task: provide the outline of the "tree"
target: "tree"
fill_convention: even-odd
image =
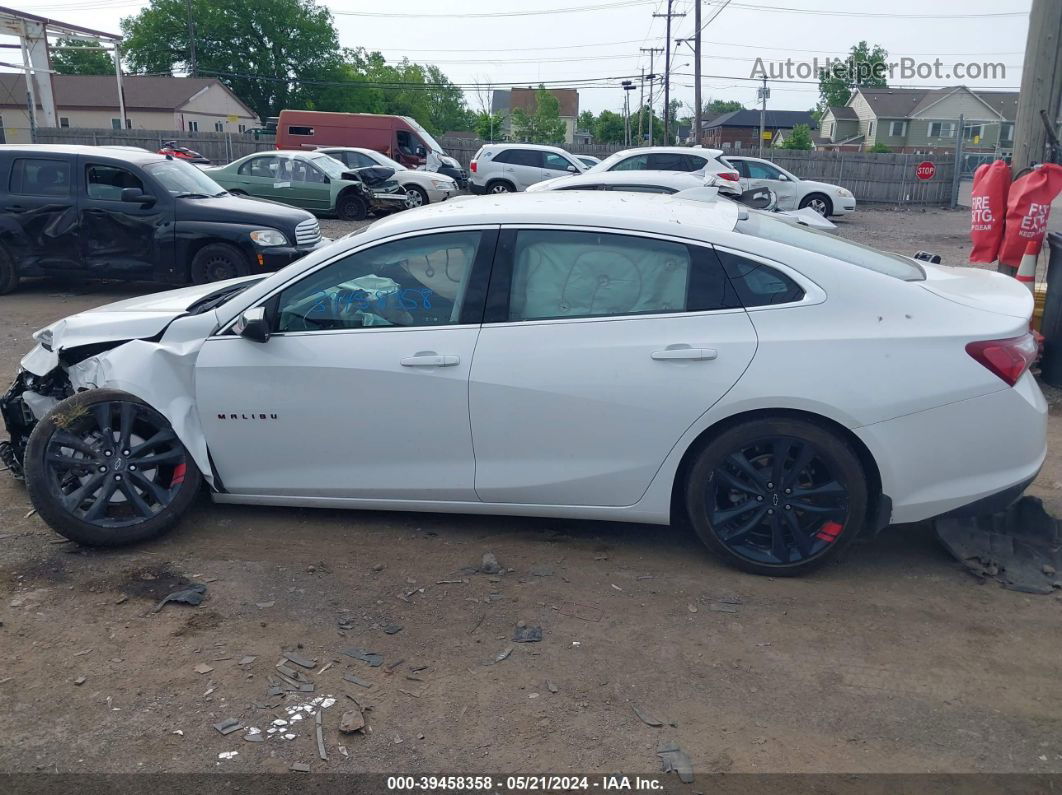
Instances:
[[[890,147],[880,142],[876,142],[873,146],[869,147],[866,151],[873,153],[891,153],[892,151]]]
[[[504,120],[504,115],[500,113],[491,114],[484,112],[476,113],[473,128],[480,139],[491,141],[496,141],[501,137]]]
[[[559,118],[559,100],[541,85],[535,95],[536,108],[533,114],[529,114],[518,108],[511,113],[511,124],[513,135],[519,140],[529,143],[551,144],[563,141],[565,136],[565,123]]]
[[[710,118],[724,113],[733,112],[746,109],[741,102],[734,100],[723,100],[717,99],[712,100],[705,104],[702,115],[706,118]]]
[[[593,140],[597,143],[623,143],[625,139],[625,128],[624,117],[620,114],[604,109],[594,121],[592,127]]]
[[[592,132],[595,121],[595,118],[592,112],[588,111],[584,111],[579,114],[578,119],[577,128],[580,130]]]
[[[797,124],[793,128],[782,144],[781,148],[789,150],[811,150],[813,147],[810,128],[808,124]]]
[[[57,42],[58,46],[77,49],[51,49],[50,56],[52,67],[57,73],[83,75],[114,75],[115,65],[111,55],[98,42],[75,39],[60,38]]]
[[[648,143],[649,139],[649,121],[652,117],[653,140],[658,146],[663,139],[663,120],[657,116],[654,108],[647,104],[643,110],[642,119],[642,134],[644,143]],[[637,137],[638,131],[638,114],[636,110],[632,113],[631,119],[633,136]]]
[[[189,0],[194,22],[198,75],[217,77],[262,117],[278,114],[284,108],[303,107],[316,90],[304,81],[333,79],[342,72],[338,41],[329,10],[309,0]],[[190,71],[187,0],[150,0],[150,5],[135,16],[124,18],[121,24],[125,38],[123,49],[127,64],[133,72],[162,73]]]
[[[843,61],[835,61],[827,68],[820,70],[819,79],[820,100],[817,107],[823,112],[830,107],[844,106],[851,97],[853,89],[859,87],[887,87],[886,68],[887,51],[878,45],[871,46],[864,40],[851,47],[849,57]]]

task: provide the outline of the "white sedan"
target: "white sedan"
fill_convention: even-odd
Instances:
[[[434,172],[410,169],[379,152],[370,149],[355,147],[323,147],[316,150],[339,160],[350,168],[358,168],[380,166],[393,169],[395,173],[394,177],[406,193],[406,206],[412,208],[443,201],[457,194],[459,189],[455,180],[448,176]]]
[[[778,210],[789,210],[809,208],[825,217],[845,215],[856,210],[856,199],[848,189],[836,185],[810,180],[804,180],[771,162],[760,158],[728,155],[724,158],[740,172],[742,188],[749,189],[765,187],[771,189],[778,197]]]
[[[1029,369],[1037,350],[1028,328],[1033,299],[1020,282],[990,271],[932,265],[870,249],[725,201],[701,203],[665,196],[560,191],[451,202],[381,220],[272,274],[136,298],[66,318],[42,329],[0,407],[12,439],[0,452],[15,472],[23,469],[30,497],[40,516],[61,534],[84,544],[118,545],[152,538],[176,525],[205,481],[216,503],[522,515],[664,524],[688,518],[703,541],[728,562],[752,572],[786,575],[813,569],[861,532],[956,512],[992,510],[1013,500],[1036,475],[1046,455],[1046,403]]]

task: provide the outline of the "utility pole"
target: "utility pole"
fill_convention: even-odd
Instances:
[[[195,24],[193,20],[193,11],[192,0],[186,0],[187,19],[189,46],[188,45],[190,76],[197,77],[197,64]]]
[[[965,132],[965,119],[964,114],[960,114],[958,121],[958,128],[954,153],[954,159],[951,190],[950,191],[950,207],[955,210],[958,206],[958,199],[961,171],[961,165],[963,149],[963,144]]]
[[[694,0],[695,20],[694,51],[694,101],[695,105],[694,120],[694,128],[693,132],[695,145],[699,145],[701,140],[702,105],[701,84],[701,0]]]
[[[1012,167],[1014,176],[1032,164],[1045,161],[1047,136],[1040,111],[1046,111],[1048,121],[1057,126],[1060,116],[1062,97],[1062,4],[1059,0],[1033,0],[1030,12],[1027,38],[1015,125]]]
[[[667,10],[665,14],[654,13],[653,17],[666,17],[666,43],[663,105],[664,137],[665,145],[670,145],[670,90],[671,34],[671,22],[674,17],[685,17],[684,13],[675,14],[672,10],[673,0],[667,0]]]
[[[643,138],[644,95],[644,82],[645,80],[644,67],[641,68],[638,122],[638,144],[641,145]]]
[[[763,158],[763,144],[765,128],[765,123],[766,103],[769,96],[769,89],[767,86],[767,78],[765,74],[762,79],[763,84],[759,91],[761,102],[759,133],[759,143],[758,156]]]
[[[648,102],[649,112],[648,129],[650,146],[654,145],[654,131],[652,107],[655,75],[654,68],[654,60],[655,54],[663,52],[663,48],[639,48],[643,52],[649,52],[650,56],[650,72],[648,76],[649,82],[649,95]]]

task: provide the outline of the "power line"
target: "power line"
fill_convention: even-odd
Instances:
[[[747,10],[792,13],[815,15],[869,18],[941,19],[973,19],[1007,17],[1025,17],[1029,14],[1025,11],[951,14],[910,14],[890,12],[863,12],[796,8],[776,6],[770,6],[742,3],[732,3],[731,7]]]
[[[635,6],[656,4],[657,0],[623,0],[623,1],[590,6],[557,8],[533,11],[507,11],[472,13],[448,12],[444,13],[375,12],[369,11],[331,11],[334,15],[379,18],[491,18],[534,16],[568,13],[577,13],[604,10],[611,10]]]

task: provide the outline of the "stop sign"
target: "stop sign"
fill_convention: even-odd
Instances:
[[[928,161],[923,161],[916,166],[916,177],[921,180],[929,180],[933,178],[935,174],[935,163]]]

